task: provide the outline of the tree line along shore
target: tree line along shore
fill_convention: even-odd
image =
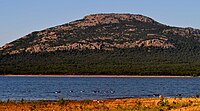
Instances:
[[[155,76],[194,76],[196,77],[200,75],[200,53],[192,51],[180,52],[172,50],[155,49],[150,52],[147,51],[150,49],[140,48],[136,49],[128,49],[112,51],[113,52],[107,51],[74,51],[45,53],[31,54],[28,53],[17,55],[4,56],[0,57],[0,75],[6,75],[10,74],[15,75],[21,74],[20,75],[67,75],[122,75]]]

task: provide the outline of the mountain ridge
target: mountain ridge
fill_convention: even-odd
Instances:
[[[86,16],[82,19],[77,20],[61,25],[45,29],[40,31],[36,31],[7,44],[0,48],[0,74],[93,74],[136,75],[184,75],[195,76],[200,75],[200,30],[192,28],[185,28],[168,26],[158,22],[146,16],[135,14],[94,14]]]
[[[45,29],[45,30],[33,32],[25,36],[20,38],[17,40],[7,44],[0,48],[0,51],[3,51],[2,55],[11,54],[17,54],[22,52],[37,53],[45,50],[48,52],[57,51],[55,50],[86,49],[101,49],[100,46],[104,45],[104,46],[108,45],[107,46],[106,50],[112,50],[113,46],[115,48],[132,48],[138,46],[148,46],[148,44],[150,44],[149,46],[159,46],[164,48],[175,47],[173,43],[169,43],[167,42],[168,38],[165,37],[166,34],[170,34],[188,37],[192,35],[195,36],[199,37],[200,35],[200,30],[191,28],[180,28],[176,27],[172,28],[173,27],[169,28],[168,29],[169,26],[164,25],[148,17],[142,15],[136,14],[92,14],[86,16],[82,19],[74,21],[61,25]],[[153,33],[151,32],[144,35],[143,36],[151,37],[155,39],[147,40],[130,40],[130,37],[124,37],[124,39],[127,39],[128,43],[124,41],[124,44],[102,44],[102,43],[105,39],[110,40],[114,40],[113,36],[116,36],[117,34],[113,34],[108,32],[109,36],[103,35],[98,39],[98,35],[92,34],[97,37],[94,37],[95,39],[101,41],[99,42],[93,42],[92,37],[88,37],[84,39],[83,40],[82,38],[77,36],[82,36],[88,32],[86,32],[81,35],[77,35],[78,31],[76,30],[80,30],[82,31],[86,30],[91,27],[102,26],[104,27],[99,28],[100,32],[102,32],[107,29],[110,29],[108,24],[119,24],[123,22],[128,22],[121,25],[127,25],[126,30],[124,32],[118,33],[118,37],[119,36],[140,36],[139,34],[137,35],[132,34],[132,35],[129,33],[133,33],[137,31],[137,27],[135,27],[131,23],[135,22],[139,22],[144,23],[150,24],[155,27],[155,26],[163,28],[167,28],[160,34]],[[51,48],[50,42],[54,42],[56,44],[57,41],[65,42],[67,44],[59,44],[59,42],[56,46],[52,47]],[[67,38],[69,35],[69,39],[80,39],[78,40],[80,41],[76,40],[76,43],[72,44],[74,40],[68,42]],[[116,30],[120,28],[120,26],[112,27],[111,25],[111,30]],[[22,46],[23,44],[27,45],[29,44],[30,47],[24,47]],[[87,42],[87,41],[91,42],[88,44],[84,44],[83,42]],[[14,50],[12,48],[14,47],[18,47],[18,48]],[[32,38],[34,40],[29,40]],[[28,41],[29,43],[24,43]],[[82,42],[83,44],[78,44]],[[19,45],[17,44],[22,44],[21,46]],[[157,36],[157,39],[156,37],[152,36]],[[64,36],[66,37],[61,37]],[[130,45],[125,45],[128,44]]]

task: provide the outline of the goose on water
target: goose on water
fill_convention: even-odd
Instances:
[[[58,93],[61,93],[61,91],[55,91],[56,95]]]

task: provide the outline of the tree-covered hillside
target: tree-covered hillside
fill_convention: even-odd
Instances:
[[[6,56],[1,58],[0,71],[1,74],[71,74],[103,74],[122,75],[120,74],[127,75],[182,75],[195,76],[200,74],[200,52],[191,53],[185,52],[178,52],[178,50],[167,50],[159,48],[154,49],[153,47],[151,48],[143,48],[127,49],[123,49],[112,51],[90,50],[80,51],[76,50],[72,51],[55,52],[49,53],[44,52],[44,53],[33,54],[27,53],[18,55],[14,55]]]

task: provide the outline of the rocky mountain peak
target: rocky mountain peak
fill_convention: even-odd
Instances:
[[[197,42],[198,45],[200,41],[200,30],[191,28],[185,28],[173,27],[167,26],[155,21],[148,17],[142,15],[134,14],[116,14],[110,13],[112,14],[92,14],[86,16],[82,19],[74,21],[61,25],[43,30],[41,31],[33,32],[12,42],[7,44],[0,48],[0,55],[5,55],[10,54],[8,55],[23,53],[30,53],[51,52],[58,51],[81,50],[109,50],[130,48],[141,47],[158,47],[166,49],[169,48],[175,48],[179,45],[176,43],[183,43],[187,42],[186,38],[190,38],[193,42]],[[182,39],[176,39],[181,38]]]
[[[74,21],[75,22],[70,22],[70,24],[76,25],[80,27],[81,26],[93,26],[107,24],[115,23],[119,23],[121,21],[126,21],[131,22],[138,21],[146,23],[151,23],[159,25],[161,25],[161,24],[148,17],[142,15],[136,14],[93,14],[85,16],[82,20]]]
[[[85,15],[84,19],[92,21],[96,21],[110,23],[114,22],[119,23],[115,21],[125,21],[123,20],[130,21],[136,20],[138,21],[152,23],[154,22],[154,20],[148,17],[142,15],[134,14],[94,14],[86,16]]]

